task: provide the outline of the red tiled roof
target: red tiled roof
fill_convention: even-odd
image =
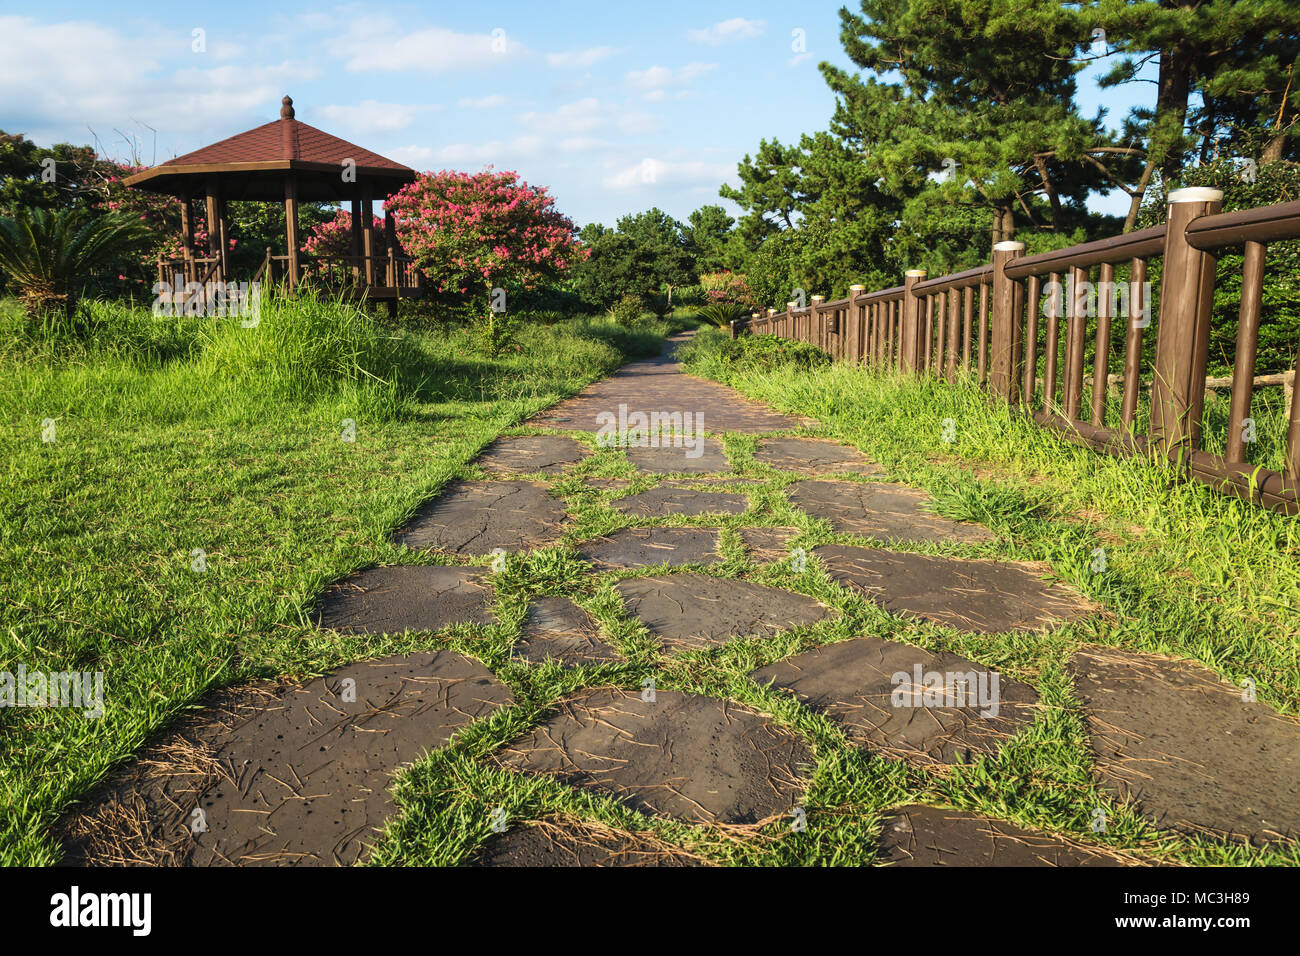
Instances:
[[[263,162],[289,160],[336,165],[347,159],[353,160],[357,167],[401,171],[412,171],[408,167],[292,118],[279,119],[164,162],[161,167]]]

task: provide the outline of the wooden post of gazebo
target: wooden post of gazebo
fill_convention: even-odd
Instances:
[[[361,258],[363,246],[361,208],[361,199],[353,198],[350,203],[351,213],[351,231],[350,254],[353,258],[351,270],[354,282],[359,282],[362,274]]]
[[[300,281],[300,250],[297,178],[290,174],[285,180],[285,207],[289,289],[295,289]]]
[[[192,195],[187,192],[180,198],[181,206],[182,252],[184,274],[187,282],[191,278],[193,271],[194,247],[194,218],[192,212]],[[165,281],[171,282],[170,275]],[[179,293],[184,290],[174,290]]]
[[[218,211],[218,243],[220,266],[219,282],[228,282],[231,276],[229,259],[228,222],[228,205],[224,196],[219,196],[217,207]]]
[[[387,266],[386,279],[386,284],[395,287],[398,283],[395,254],[397,247],[397,241],[395,227],[395,221],[389,209],[385,206],[383,225],[386,250],[386,262]]]
[[[205,184],[206,205],[205,210],[205,223],[207,235],[207,254],[209,258],[216,257],[219,251],[219,235],[220,229],[218,221],[218,201],[220,193],[219,181],[214,177],[207,177]]]
[[[372,187],[367,185],[362,188],[361,212],[362,220],[363,246],[365,281],[368,286],[377,283],[377,272],[375,258],[376,248],[374,232],[374,221],[373,210],[374,192]]]

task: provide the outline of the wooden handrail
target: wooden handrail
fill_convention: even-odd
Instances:
[[[1218,190],[1190,189],[1171,192],[1166,224],[1032,256],[1022,256],[1019,243],[1000,244],[992,263],[933,279],[912,271],[903,285],[869,292],[855,286],[848,298],[825,301],[816,296],[810,305],[736,322],[734,333],[779,335],[815,344],[835,359],[957,381],[962,373],[1028,414],[1031,420],[1070,439],[1111,454],[1156,454],[1168,457],[1187,476],[1287,513],[1300,513],[1300,399],[1293,388],[1300,367],[1273,375],[1256,375],[1256,346],[1261,313],[1266,243],[1300,237],[1300,201],[1226,213],[1220,212]],[[1234,370],[1229,378],[1207,378],[1209,327],[1215,278],[1214,250],[1241,244],[1245,251]],[[1284,471],[1258,467],[1248,462],[1251,397],[1255,385],[1284,384],[1290,403]],[[1232,389],[1227,447],[1224,456],[1210,455],[1200,447],[1204,397],[1209,388]],[[1133,434],[1142,376],[1144,330],[1152,325],[1157,333],[1155,362],[1150,371],[1152,409],[1149,435]],[[1146,281],[1148,259],[1163,257],[1158,322],[1152,314],[1153,293]],[[1112,327],[1124,324],[1123,374],[1110,374]],[[1106,392],[1112,384],[1123,383],[1118,429],[1108,424]],[[1093,342],[1093,367],[1084,369],[1087,343]],[[1117,267],[1128,268],[1128,281],[1115,282]],[[1040,337],[1044,346],[1042,375],[1038,374]],[[1091,402],[1082,402],[1085,383],[1090,384]]]

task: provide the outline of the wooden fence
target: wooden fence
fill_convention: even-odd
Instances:
[[[903,285],[871,292],[853,285],[848,299],[828,301],[817,295],[806,308],[791,301],[785,309],[733,323],[732,334],[771,334],[814,344],[836,359],[955,381],[966,375],[1044,427],[1097,450],[1120,455],[1165,455],[1193,479],[1292,515],[1300,511],[1300,403],[1292,392],[1283,471],[1253,466],[1247,450],[1254,433],[1251,411],[1267,243],[1300,237],[1300,201],[1223,214],[1221,191],[1191,187],[1171,192],[1164,225],[1028,257],[1021,242],[996,243],[990,265],[928,280],[922,271],[907,271]],[[1237,245],[1245,248],[1226,449],[1222,456],[1201,448],[1217,252]],[[1144,435],[1134,429],[1143,375],[1150,379],[1150,426]],[[1127,322],[1119,377],[1111,375],[1112,323]],[[1149,262],[1162,258],[1157,317],[1146,289]],[[1107,420],[1108,382],[1123,381],[1118,413]],[[1143,369],[1143,338],[1150,327],[1156,336],[1154,360]],[[1096,341],[1092,369],[1084,369],[1088,336]],[[1086,406],[1083,392],[1090,372],[1090,392]],[[1116,283],[1117,266],[1128,275]]]

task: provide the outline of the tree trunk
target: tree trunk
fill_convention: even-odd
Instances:
[[[1178,141],[1182,136],[1187,114],[1193,51],[1184,44],[1178,44],[1161,51],[1156,109],[1152,125],[1152,139],[1161,138],[1166,140],[1160,163],[1162,178],[1167,188],[1170,181],[1176,177],[1184,162],[1184,150]]]
[[[1285,144],[1285,134],[1278,134],[1268,140],[1261,155],[1261,165],[1280,161],[1283,156],[1283,151]]]
[[[992,231],[992,243],[996,243],[1013,239],[1015,234],[1014,216],[1011,201],[1007,200],[994,204],[994,217]]]

